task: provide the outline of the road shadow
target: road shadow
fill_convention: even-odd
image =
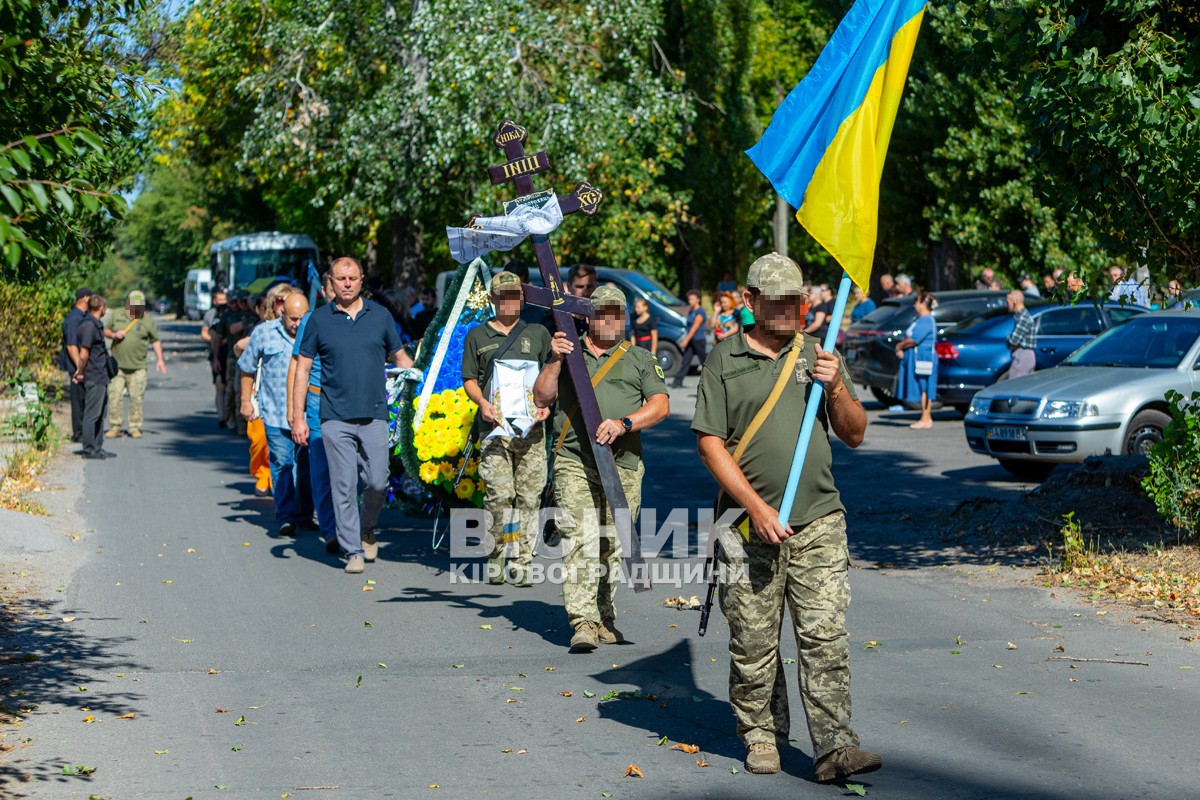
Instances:
[[[419,587],[411,587],[396,596],[378,601],[386,603],[435,603],[476,613],[481,620],[505,620],[516,630],[524,631],[538,635],[547,642],[562,647],[569,645],[571,633],[565,610],[560,602],[553,604],[534,598],[524,599],[518,592],[524,591],[510,586],[493,587],[483,584],[476,593]],[[488,604],[489,600],[496,601],[496,605]]]
[[[0,744],[16,745],[20,730],[14,725],[39,713],[46,706],[83,720],[88,715],[110,719],[129,713],[144,713],[138,704],[145,696],[130,689],[129,679],[114,679],[106,685],[100,674],[133,673],[150,668],[130,660],[122,650],[134,637],[99,637],[84,634],[74,621],[90,618],[88,609],[73,609],[65,622],[62,605],[56,600],[38,600],[13,597],[6,592],[6,602],[0,605],[0,728],[13,738],[0,739]],[[57,758],[52,763],[38,751],[19,748],[0,748],[0,796],[15,798],[25,796],[19,789],[31,780],[46,782],[74,781],[79,779],[62,775],[63,760]]]

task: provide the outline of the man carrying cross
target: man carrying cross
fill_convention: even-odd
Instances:
[[[591,445],[587,441],[574,386],[561,366],[574,347],[567,333],[560,330],[551,339],[551,356],[534,386],[535,404],[545,408],[558,401],[554,427],[555,435],[553,478],[556,508],[565,513],[556,520],[563,536],[564,601],[573,633],[571,649],[590,653],[599,643],[614,644],[624,640],[615,623],[614,593],[620,577],[621,544],[617,537],[613,512],[608,503]],[[643,471],[640,432],[655,425],[669,415],[669,398],[662,371],[653,355],[641,348],[630,348],[626,335],[626,299],[620,288],[608,283],[596,289],[591,299],[595,314],[581,346],[602,421],[596,430],[595,442],[611,447],[632,520],[638,517]]]
[[[479,408],[475,425],[480,444],[479,474],[486,484],[484,508],[491,516],[492,551],[487,568],[488,582],[494,585],[504,584],[506,544],[516,542],[513,581],[518,587],[530,587],[530,571],[538,512],[546,474],[546,453],[543,421],[548,415],[548,408],[538,407],[530,415],[520,381],[522,369],[540,370],[550,356],[550,333],[541,324],[527,325],[520,318],[523,302],[521,282],[516,274],[504,270],[492,277],[491,298],[496,310],[495,318],[473,328],[465,337],[462,364],[464,392]],[[533,426],[520,430],[503,418],[521,416]],[[501,383],[516,381],[517,392],[501,391]],[[509,408],[500,401],[510,399],[520,408]]]

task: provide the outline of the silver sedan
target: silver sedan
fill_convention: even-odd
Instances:
[[[1163,430],[1170,421],[1165,394],[1173,389],[1187,397],[1200,386],[1200,309],[1156,312],[1135,317],[1091,340],[1056,367],[992,385],[976,394],[964,421],[964,431],[971,450],[999,459],[1000,465],[1018,477],[1041,479],[1058,463],[1077,463],[1094,454],[1144,454],[1163,437]]]

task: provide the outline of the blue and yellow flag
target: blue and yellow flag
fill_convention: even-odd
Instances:
[[[925,6],[925,0],[857,0],[844,18],[810,71],[778,108],[760,141],[746,152],[787,202],[797,209],[797,220],[841,265],[854,282],[865,289],[869,284],[877,231],[880,176]]]

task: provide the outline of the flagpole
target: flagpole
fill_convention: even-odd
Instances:
[[[794,454],[778,516],[780,523],[786,528],[796,496],[805,458],[813,432],[824,391],[824,385],[818,381],[813,381],[802,422],[798,443]],[[825,352],[834,352],[852,283],[851,279],[847,273],[843,272],[826,336],[822,346]]]

